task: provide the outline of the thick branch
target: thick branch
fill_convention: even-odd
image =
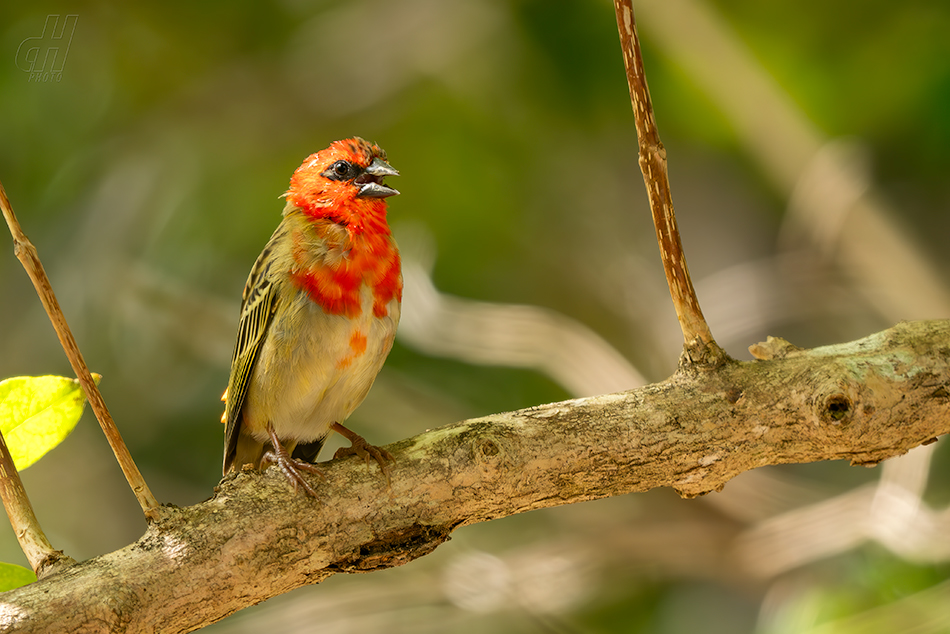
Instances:
[[[0,605],[0,632],[187,632],[220,619],[237,610],[339,572],[366,572],[402,564],[432,551],[458,527],[535,509],[668,486],[689,497],[720,489],[736,474],[762,465],[840,459],[870,465],[950,432],[950,321],[910,322],[855,342],[805,351],[774,342],[755,349],[768,360],[726,363],[708,371],[684,370],[663,382],[632,391],[552,404],[453,424],[388,446],[396,458],[390,490],[377,470],[356,459],[327,463],[327,481],[315,480],[325,504],[292,492],[276,470],[240,474],[225,481],[213,499],[189,508],[162,508],[162,517],[138,542],[3,595]]]

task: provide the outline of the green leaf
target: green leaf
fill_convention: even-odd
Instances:
[[[37,580],[36,576],[30,569],[17,565],[8,563],[0,562],[0,592],[9,590],[29,584]]]
[[[78,380],[54,376],[16,377],[0,382],[0,428],[18,471],[27,468],[66,438],[76,425],[82,413],[86,400]],[[97,384],[101,377],[93,374]]]

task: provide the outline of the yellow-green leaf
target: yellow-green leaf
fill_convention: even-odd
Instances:
[[[32,570],[26,568],[18,565],[8,563],[0,562],[0,592],[9,590],[29,584],[37,580],[35,575]]]
[[[24,470],[65,439],[78,423],[86,401],[85,396],[77,380],[56,376],[16,377],[0,382],[0,428],[18,470]],[[93,374],[97,384],[101,376]]]

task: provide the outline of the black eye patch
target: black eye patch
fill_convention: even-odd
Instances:
[[[322,172],[322,176],[331,180],[342,181],[354,179],[363,171],[357,166],[345,160],[339,160],[334,163],[328,168]]]

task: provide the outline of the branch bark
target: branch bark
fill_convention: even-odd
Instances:
[[[869,466],[950,432],[950,321],[908,322],[858,341],[803,351],[777,340],[756,347],[757,362],[727,362],[709,370],[686,366],[666,381],[631,391],[551,404],[457,423],[388,446],[396,458],[389,489],[377,469],[355,459],[326,463],[327,481],[316,481],[325,504],[293,493],[277,470],[242,473],[224,480],[211,500],[188,508],[162,507],[161,517],[138,542],[4,594],[0,606],[0,632],[187,632],[218,620],[242,608],[340,572],[366,572],[400,565],[431,552],[459,527],[526,511],[668,486],[687,498],[718,490],[734,475],[763,465],[841,459]]]

